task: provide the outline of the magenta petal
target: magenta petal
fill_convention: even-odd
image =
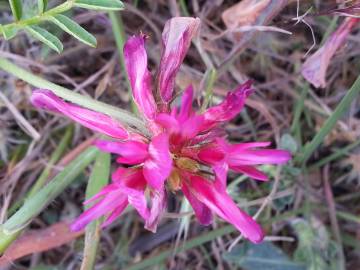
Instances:
[[[280,150],[267,149],[263,150],[247,150],[241,151],[234,153],[230,153],[228,156],[228,164],[231,166],[252,165],[269,164],[283,164],[287,162],[291,159],[291,154],[285,150]]]
[[[107,227],[109,225],[120,216],[128,205],[128,201],[124,200],[124,202],[123,203],[118,205],[117,207],[108,217],[101,225],[102,228]]]
[[[122,191],[127,195],[129,204],[133,206],[144,220],[148,219],[150,214],[147,205],[146,196],[145,198],[144,190],[139,190],[132,188],[125,187],[121,187]]]
[[[188,183],[190,191],[194,194],[198,200],[202,202],[214,212],[222,218],[235,226],[244,236],[246,238],[255,243],[258,243],[262,241],[264,236],[263,232],[261,228],[252,217],[251,217],[243,211],[239,209],[226,192],[225,190],[217,189],[215,185],[214,186],[212,182],[197,176],[192,177]]]
[[[191,205],[198,220],[201,224],[206,226],[211,224],[213,219],[212,216],[211,210],[203,203],[196,198],[191,192],[188,187],[186,183],[184,182],[182,186],[182,190],[185,196]]]
[[[146,183],[141,169],[118,168],[112,175],[112,180],[116,183],[123,194],[127,196],[128,201],[137,211],[142,218],[146,220],[149,216],[149,212],[146,199],[144,192],[146,187]]]
[[[234,117],[241,111],[245,103],[246,98],[254,91],[251,87],[252,82],[249,80],[243,84],[238,87],[235,91],[229,93],[224,101],[220,104],[216,106],[210,108],[204,113],[204,117],[205,121],[203,127],[204,130],[208,129],[214,126],[214,124],[232,119]]]
[[[122,190],[118,190],[105,195],[103,199],[87,210],[80,215],[71,226],[71,231],[79,231],[83,229],[88,224],[94,220],[102,216],[112,212],[120,206],[126,202],[126,196],[120,191]]]
[[[154,137],[149,145],[149,149],[148,149],[150,157],[145,161],[143,168],[143,172],[146,179],[149,185],[155,189],[160,190],[163,186],[164,182],[171,172],[172,166],[172,159],[169,150],[169,139],[167,134],[163,133],[155,137]]]
[[[356,24],[360,20],[357,18],[347,18],[341,25],[327,40],[323,46],[319,49],[305,61],[302,67],[302,74],[304,78],[316,87],[322,87],[322,88],[326,86],[326,72],[332,58],[336,52],[344,43],[351,30]]]
[[[165,212],[167,204],[167,199],[166,192],[164,188],[161,189],[153,191],[152,190],[150,195],[151,199],[151,207],[150,214],[147,220],[146,219],[145,227],[146,229],[155,233],[157,229],[157,227],[163,213]]]
[[[212,167],[216,177],[215,184],[219,186],[219,188],[226,189],[227,179],[228,168],[228,164],[226,162],[222,162],[213,166]]]
[[[160,95],[164,103],[168,103],[172,99],[176,73],[177,73],[191,43],[191,40],[198,30],[200,23],[200,19],[196,18],[182,17],[176,17],[167,21],[164,28],[162,36],[163,48],[159,70],[158,84],[158,88],[160,91]]]
[[[209,164],[217,164],[225,159],[225,152],[223,148],[216,144],[209,144],[208,146],[201,149],[200,150],[198,154],[198,158],[202,161]]]
[[[158,124],[165,129],[167,133],[172,134],[178,133],[180,130],[180,128],[179,123],[175,117],[165,113],[161,113],[159,114],[158,114],[155,121]]]
[[[122,139],[126,139],[129,135],[125,128],[117,121],[108,116],[104,114],[85,109],[75,105],[66,102],[61,99],[49,90],[35,90],[32,94],[31,101],[34,106],[54,112],[63,114],[75,121],[86,127],[98,132],[102,133],[115,138]]]
[[[125,63],[132,89],[134,99],[139,109],[144,115],[148,119],[153,119],[155,115],[157,109],[155,101],[152,93],[151,86],[151,75],[147,68],[147,56],[145,48],[145,36],[141,35],[142,36],[134,36],[128,39],[124,47],[124,53]]]
[[[115,172],[113,172],[112,177],[112,181],[119,186],[124,186],[135,189],[141,190],[145,189],[146,183],[146,181],[140,168],[123,168],[119,167],[121,168],[117,168]]]
[[[108,152],[120,155],[121,157],[117,161],[126,164],[138,164],[144,162],[148,156],[147,147],[148,149],[148,144],[142,142],[136,141],[131,141],[131,140],[119,142],[102,140],[98,140],[94,143],[96,147],[105,152]]]
[[[244,143],[234,144],[229,144],[227,148],[228,148],[229,151],[234,152],[240,151],[252,148],[265,147],[271,145],[271,142],[248,142]]]
[[[204,120],[202,115],[194,115],[190,117],[187,120],[182,123],[181,128],[181,132],[180,132],[182,140],[185,140],[193,138],[201,131]]]
[[[267,175],[262,172],[258,170],[254,167],[250,166],[233,166],[235,167],[231,167],[231,169],[237,172],[243,173],[254,179],[262,181],[267,181],[268,179]]]
[[[177,118],[180,123],[184,122],[185,121],[189,118],[192,113],[192,108],[193,92],[193,88],[191,84],[184,92],[182,96],[182,101],[179,113]]]

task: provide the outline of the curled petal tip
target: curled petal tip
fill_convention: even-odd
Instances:
[[[182,17],[176,17],[167,21],[162,34],[163,51],[160,63],[158,81],[158,88],[162,99],[164,103],[168,103],[172,99],[175,81],[175,77],[181,65],[190,46],[192,38],[196,35],[200,24],[200,18]]]

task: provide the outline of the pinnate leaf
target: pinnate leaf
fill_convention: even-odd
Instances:
[[[38,9],[40,14],[46,11],[47,6],[48,2],[48,0],[38,0]]]
[[[96,43],[96,38],[79,25],[79,24],[67,17],[59,14],[59,15],[52,16],[47,19],[49,20],[58,26],[63,30],[69,34],[76,38],[80,41],[92,47],[96,47],[97,41]]]
[[[74,5],[82,8],[98,10],[120,10],[124,8],[124,4],[121,1],[117,0],[77,0]]]
[[[55,36],[46,30],[40,27],[36,26],[29,26],[25,28],[27,32],[31,34],[32,36],[45,44],[58,53],[59,53],[63,50],[63,46],[60,40]]]
[[[16,20],[20,20],[22,16],[22,1],[20,0],[9,0],[10,5],[12,13],[15,19]]]

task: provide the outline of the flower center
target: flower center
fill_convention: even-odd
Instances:
[[[181,175],[180,171],[185,171],[193,173],[196,173],[200,171],[200,166],[198,162],[192,159],[185,157],[174,157],[174,161],[175,165],[173,168],[171,173],[167,181],[169,189],[174,192],[179,190],[180,188],[181,190]]]
[[[200,166],[199,163],[192,159],[185,157],[181,157],[176,159],[175,158],[175,163],[177,167],[181,170],[183,170],[194,173],[198,172],[200,170]]]

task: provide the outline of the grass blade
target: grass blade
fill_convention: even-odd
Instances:
[[[301,163],[306,163],[307,161],[320,144],[321,144],[328,133],[332,130],[336,123],[350,107],[350,104],[354,101],[356,97],[360,92],[360,75],[345,96],[343,98],[334,111],[331,116],[327,119],[322,127],[319,131],[311,141],[305,145],[303,152],[295,159],[296,162]]]
[[[110,173],[111,155],[108,153],[103,152],[99,152],[96,158],[95,164],[92,171],[87,187],[86,194],[86,199],[90,199],[92,197],[102,189],[108,182],[109,177]],[[92,222],[86,227],[85,238],[85,244],[84,248],[83,261],[80,269],[84,270],[93,269],[96,257],[98,245],[100,238],[101,218]],[[91,205],[87,205],[84,209],[88,209]]]
[[[108,115],[113,117],[124,123],[137,128],[139,130],[144,134],[148,134],[148,131],[145,126],[143,122],[132,114],[127,111],[111,105],[106,104],[90,98],[53,83],[33,74],[26,70],[18,66],[3,58],[0,58],[0,69],[1,69],[11,74],[36,87],[45,89],[49,89],[57,95],[62,98],[76,104],[95,111],[101,112]]]
[[[90,147],[81,154],[67,166],[45,186],[32,197],[28,199],[20,209],[4,223],[2,227],[5,234],[10,234],[22,229],[35,217],[45,209],[48,205],[54,199],[70,185],[77,177],[94,159],[98,151],[95,147]]]

